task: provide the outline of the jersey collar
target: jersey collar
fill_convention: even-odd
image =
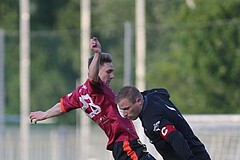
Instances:
[[[143,94],[143,99],[144,101],[142,107],[142,109],[139,115],[139,117],[142,117],[145,110],[147,106],[148,102],[148,100],[147,96],[144,96]]]

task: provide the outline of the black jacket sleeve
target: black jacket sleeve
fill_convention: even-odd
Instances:
[[[184,160],[190,160],[193,155],[190,148],[185,139],[182,135],[181,133],[176,130],[176,131],[171,132],[168,136],[166,140],[168,141],[168,142],[179,156]]]

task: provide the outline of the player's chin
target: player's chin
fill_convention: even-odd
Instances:
[[[136,120],[138,118],[134,116],[130,116],[130,117],[127,118],[131,120]]]

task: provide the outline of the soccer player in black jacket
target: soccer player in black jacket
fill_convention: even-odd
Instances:
[[[210,157],[206,150],[204,145],[197,137],[193,132],[191,128],[180,112],[173,103],[169,100],[170,96],[167,90],[162,88],[158,89],[147,90],[141,93],[137,88],[130,86],[125,86],[120,90],[115,99],[118,106],[119,111],[122,116],[134,120],[140,118],[145,133],[157,150],[163,158],[165,160],[210,160]]]

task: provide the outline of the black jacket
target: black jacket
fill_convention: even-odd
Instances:
[[[145,133],[157,150],[162,156],[166,160],[190,160],[188,159],[195,160],[210,160],[210,157],[205,149],[204,145],[201,142],[194,134],[191,128],[180,112],[173,103],[169,100],[170,96],[167,90],[162,88],[154,89],[141,92],[143,96],[144,100],[143,108],[139,116],[140,119],[144,128]]]

